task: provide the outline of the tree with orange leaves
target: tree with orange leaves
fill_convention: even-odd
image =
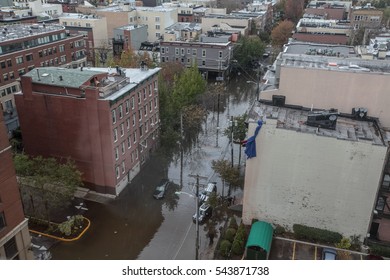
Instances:
[[[278,24],[272,31],[271,35],[272,45],[275,47],[281,47],[288,42],[288,40],[291,36],[291,34],[295,26],[293,22],[286,20]]]

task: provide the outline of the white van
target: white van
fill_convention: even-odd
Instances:
[[[202,192],[200,195],[199,200],[199,204],[201,204],[207,201],[211,193],[215,192],[216,194],[217,190],[216,182],[209,182],[207,186]]]

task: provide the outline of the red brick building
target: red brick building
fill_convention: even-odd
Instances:
[[[25,219],[19,190],[16,179],[15,169],[13,164],[12,155],[12,151],[4,124],[2,111],[0,109],[0,260],[9,259],[32,259],[33,257],[32,251],[28,250],[31,244],[31,240],[28,229],[27,219]]]
[[[59,25],[31,24],[27,25],[23,24],[17,24],[15,25],[6,25],[0,27],[0,106],[8,116],[6,116],[6,126],[9,131],[14,129],[18,126],[18,122],[13,95],[16,92],[20,91],[18,78],[32,69],[41,66],[50,66],[75,67],[84,66],[86,62],[86,50],[83,35],[70,36],[66,32],[64,27]]]
[[[51,67],[35,69],[21,78],[22,92],[15,94],[16,103],[18,108],[25,151],[31,155],[39,155],[61,159],[70,157],[75,161],[79,169],[83,174],[84,184],[92,190],[102,193],[117,195],[139,171],[157,145],[159,121],[157,75],[160,69],[113,69],[91,68],[70,69]]]

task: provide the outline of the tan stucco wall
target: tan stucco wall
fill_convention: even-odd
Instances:
[[[354,73],[350,71],[346,71],[326,70],[310,68],[285,67],[281,66],[279,91],[261,92],[261,98],[266,99],[272,99],[272,94],[278,94],[285,95],[287,104],[301,105],[309,108],[313,105],[314,108],[324,109],[335,108],[344,113],[351,113],[353,107],[363,107],[368,109],[368,115],[379,118],[383,127],[390,128],[390,111],[388,107],[390,103],[390,75],[383,73]]]
[[[386,147],[373,145],[362,141],[356,142],[349,141],[307,133],[302,133],[291,130],[276,128],[276,120],[268,119],[261,129],[256,141],[257,157],[247,160],[246,165],[243,207],[243,217],[244,223],[249,224],[253,218],[281,225],[290,229],[296,223],[338,232],[348,237],[355,234],[364,237],[367,232],[386,153]],[[253,135],[255,124],[251,122],[248,135]]]

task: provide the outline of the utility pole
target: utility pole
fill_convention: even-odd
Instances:
[[[198,175],[199,174],[195,175],[190,174],[189,177],[193,177],[196,178],[196,232],[195,251],[195,259],[198,260],[199,258],[199,179],[208,179],[207,177],[203,177]]]
[[[220,98],[220,93],[218,93],[217,96],[217,127],[216,142],[216,147],[218,147],[218,143],[219,129],[219,114]]]
[[[234,123],[233,116],[231,116],[231,121],[230,119],[231,125],[231,140],[230,138],[231,146],[231,166],[233,169],[233,133]]]
[[[180,112],[180,189],[182,189],[183,185],[183,152],[184,154],[183,147],[183,119],[182,112]]]

